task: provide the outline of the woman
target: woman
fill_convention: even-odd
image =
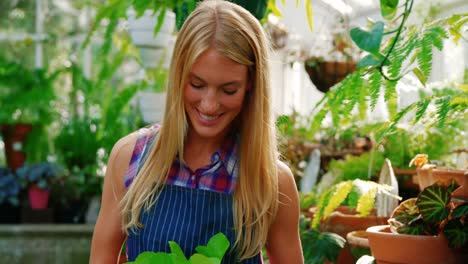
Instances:
[[[190,15],[179,32],[172,59],[168,86],[166,110],[161,127],[155,126],[129,135],[118,141],[111,152],[103,188],[102,203],[92,242],[91,263],[116,263],[123,241],[127,238],[127,254],[130,261],[143,251],[170,251],[167,241],[175,241],[180,245],[187,257],[192,255],[197,245],[205,245],[210,237],[219,232],[223,232],[231,242],[231,246],[223,259],[223,263],[262,263],[261,250],[266,247],[270,263],[303,263],[302,250],[298,231],[299,217],[298,195],[293,176],[288,167],[278,160],[274,121],[271,114],[268,56],[269,49],[266,38],[259,22],[245,9],[226,1],[203,1]]]

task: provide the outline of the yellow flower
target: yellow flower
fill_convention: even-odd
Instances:
[[[429,163],[428,159],[428,155],[426,154],[418,154],[410,161],[409,165],[410,167],[414,165],[413,164],[418,168],[420,168],[424,166],[424,165]]]

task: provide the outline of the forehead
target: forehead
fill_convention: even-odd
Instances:
[[[241,64],[236,62],[220,52],[213,48],[210,48],[204,52],[197,58],[192,66],[191,71],[191,75],[202,79],[206,81],[218,82],[235,81],[233,80],[242,81],[247,80],[247,66]]]

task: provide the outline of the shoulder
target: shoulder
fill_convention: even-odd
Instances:
[[[140,136],[137,131],[127,135],[119,139],[114,145],[111,152],[109,157],[108,168],[110,169],[114,169],[117,171],[121,171],[122,167],[127,166],[129,162],[125,162],[126,160],[130,161],[133,151],[136,142]]]
[[[149,128],[142,128],[127,135],[119,139],[114,145],[109,157],[108,168],[113,170],[116,172],[123,172],[125,173],[128,167],[136,145],[138,140],[146,138],[148,136],[154,135],[159,128],[154,126]]]
[[[295,180],[291,170],[285,163],[279,160],[277,160],[278,175],[278,179],[279,189],[281,191],[284,189],[288,189],[293,188],[297,191],[295,183]]]

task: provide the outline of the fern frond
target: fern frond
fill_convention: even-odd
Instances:
[[[447,96],[436,100],[435,105],[436,103],[436,110],[438,118],[438,126],[441,127],[444,125],[447,119],[448,114],[450,111],[450,105],[451,97],[449,96]]]
[[[449,25],[449,31],[453,38],[455,43],[458,43],[459,39],[462,38],[461,30],[462,26],[468,23],[468,14],[458,15],[460,14],[456,14],[446,20]]]
[[[348,91],[346,95],[346,103],[344,104],[343,111],[345,114],[345,116],[350,116],[350,115],[346,113],[351,113],[351,112],[356,105],[361,99],[361,93],[365,90],[362,86],[362,80],[359,74],[352,74],[349,82],[347,85],[349,86]]]
[[[368,107],[367,105],[367,101],[366,99],[369,94],[369,90],[363,85],[363,81],[362,78],[359,78],[359,85],[360,89],[358,105],[358,111],[359,117],[363,120],[365,119],[367,112]]]
[[[344,201],[351,190],[353,185],[353,181],[344,181],[346,182],[341,182],[337,184],[327,205],[324,210],[323,217],[321,218],[325,219],[328,218],[333,211]]]
[[[413,124],[416,124],[424,115],[431,101],[426,99],[425,99],[416,103],[416,110],[415,119],[413,122]]]
[[[443,48],[443,40],[448,38],[449,37],[447,33],[441,26],[437,26],[426,30],[424,36],[424,38],[428,38],[432,43],[438,50],[442,50]]]
[[[418,65],[421,71],[428,80],[428,78],[431,72],[432,66],[432,43],[430,38],[426,36],[422,36],[424,37],[420,40],[420,48],[418,54],[417,52],[417,57]]]
[[[329,189],[328,191],[321,195],[321,196],[317,205],[317,211],[315,212],[313,220],[311,222],[311,228],[313,229],[317,229],[320,223],[320,221],[322,218],[324,211],[325,208],[324,205],[329,203],[330,198],[332,194],[332,189]]]
[[[369,190],[360,197],[357,204],[356,211],[360,213],[358,214],[361,216],[368,216],[373,207],[375,203],[375,197],[377,193],[377,188],[372,188]]]
[[[379,71],[377,70],[373,70],[370,74],[368,82],[369,84],[370,104],[371,110],[375,110],[374,109],[377,103],[378,98],[380,94],[381,83],[383,78]]]

